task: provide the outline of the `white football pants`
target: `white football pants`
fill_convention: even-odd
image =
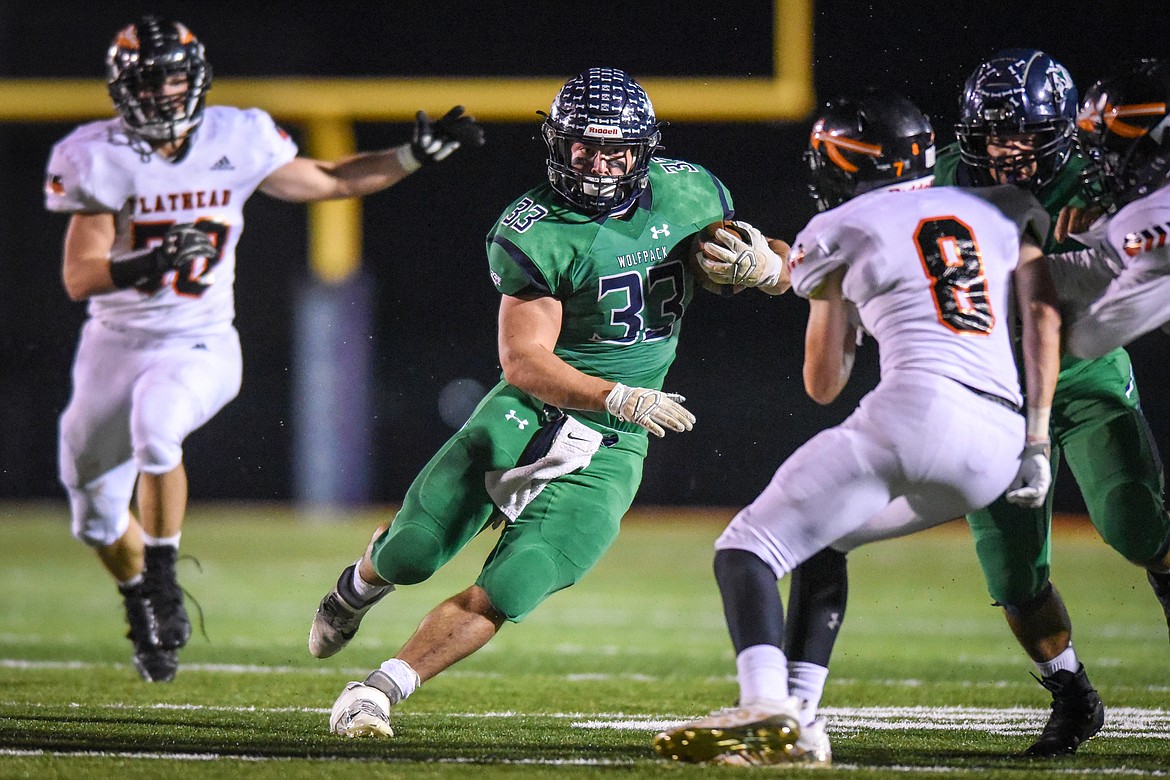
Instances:
[[[760,496],[737,514],[716,542],[716,549],[743,549],[757,554],[780,578],[825,547],[850,546],[930,527],[986,506],[1005,492],[1019,469],[1026,425],[1022,415],[978,395],[951,379],[925,372],[903,371],[884,378],[843,423],[816,435],[785,461]],[[862,533],[872,519],[876,525]]]
[[[130,502],[138,473],[165,474],[182,463],[182,444],[186,437],[212,417],[238,394],[243,374],[238,333],[233,329],[218,335],[195,337],[160,337],[116,331],[92,318],[83,327],[72,371],[73,394],[59,421],[59,476],[70,497],[73,535],[90,546],[107,546],[121,537],[126,529]]]

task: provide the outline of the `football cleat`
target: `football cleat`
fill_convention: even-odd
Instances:
[[[819,717],[811,723],[801,727],[800,737],[788,750],[782,751],[768,750],[752,750],[724,753],[707,762],[712,765],[731,766],[776,766],[791,765],[807,767],[826,767],[831,765],[831,745],[826,729],[825,718]]]
[[[143,583],[153,618],[159,647],[168,650],[176,650],[185,646],[191,635],[191,626],[183,601],[183,592],[177,581],[175,566],[178,552],[176,547],[164,546],[146,547],[146,563]]]
[[[330,718],[330,733],[351,738],[357,737],[378,736],[390,737],[394,734],[390,722],[390,701],[386,694],[380,690],[361,682],[349,682],[333,705]]]
[[[719,710],[706,717],[660,733],[653,739],[653,747],[660,756],[672,760],[693,763],[704,763],[728,753],[753,752],[764,754],[789,751],[800,735],[799,716],[800,703],[794,696],[779,701],[763,702]]]
[[[352,592],[348,585],[354,574],[355,564],[346,568],[340,576],[337,584],[321,601],[314,616],[309,635],[308,644],[310,653],[317,658],[327,658],[342,650],[356,634],[366,612],[383,597],[385,592],[361,607],[355,607],[341,595],[340,591]]]
[[[1100,697],[1087,678],[1083,664],[1075,673],[1065,670],[1060,670],[1038,682],[1053,694],[1052,712],[1040,736],[1022,755],[1033,757],[1054,757],[1074,754],[1081,744],[1098,733],[1104,724],[1104,709]]]
[[[176,651],[162,648],[158,645],[157,635],[154,621],[143,584],[127,588],[119,588],[124,602],[126,618],[129,628],[127,635],[134,647],[132,662],[142,679],[148,682],[168,682],[174,679],[178,664]]]

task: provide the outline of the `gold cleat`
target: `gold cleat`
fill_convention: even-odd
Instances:
[[[782,751],[771,751],[751,750],[724,753],[707,762],[712,765],[731,766],[781,766],[785,765],[800,766],[809,768],[830,766],[832,762],[830,741],[825,729],[825,719],[819,716],[812,724],[802,727],[798,740],[787,749]]]
[[[798,699],[792,697],[776,702],[766,702],[719,710],[702,719],[683,724],[675,729],[659,733],[653,740],[653,747],[658,754],[666,759],[691,763],[704,763],[728,753],[754,752],[762,754],[787,753],[800,736]]]

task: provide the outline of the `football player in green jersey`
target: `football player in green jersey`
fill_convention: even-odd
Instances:
[[[1156,592],[1167,590],[1166,558],[1170,548],[1170,525],[1163,502],[1163,474],[1158,453],[1141,408],[1129,358],[1123,348],[1091,361],[1064,356],[1053,406],[1051,435],[1053,466],[1063,454],[1083,495],[1092,522],[1103,539],[1127,559],[1144,568]],[[1054,228],[1063,206],[1083,207],[1081,175],[1086,163],[1072,146],[1077,107],[1076,89],[1066,69],[1041,51],[1018,49],[1003,51],[977,68],[965,85],[957,144],[942,151],[936,166],[936,185],[1011,183],[1030,188],[1053,217]],[[1051,496],[1037,511],[1001,500],[967,518],[991,595],[1003,607],[1010,627],[1041,673],[1041,685],[1053,693],[1053,712],[1043,732],[1026,753],[1039,756],[1068,754],[1100,728],[1102,708],[1071,645],[1071,623],[1058,593],[1049,581]],[[1065,236],[1062,244],[1053,235],[1045,249],[1050,253],[1082,248]]]
[[[1127,353],[1119,349],[1093,361],[1064,357],[1051,412],[1052,455],[1055,463],[1062,451],[1083,494],[1091,518],[1101,537],[1131,562],[1143,566],[1170,623],[1170,576],[1165,573],[1170,550],[1170,524],[1162,500],[1163,479],[1160,459],[1141,410]],[[1046,249],[1049,253],[1081,248],[1067,239],[1068,221],[1056,219],[1064,206],[1083,207],[1081,173],[1086,165],[1072,144],[1077,107],[1076,91],[1066,68],[1037,50],[1006,50],[978,66],[964,86],[957,143],[942,149],[935,164],[935,185],[979,186],[1011,183],[1031,190],[1055,221]],[[1039,738],[1024,753],[1042,757],[1072,754],[1101,728],[1105,716],[1102,705],[1071,645],[1071,622],[1061,598],[1049,580],[1051,493],[1035,510],[1003,497],[968,518],[989,590],[1020,643],[1036,665],[1042,685],[1053,694],[1052,713]],[[785,650],[789,658],[790,691],[808,701],[806,719],[817,708],[828,671],[828,660],[844,614],[847,589],[844,551],[826,548],[795,571],[793,578]]]
[[[343,571],[334,589],[322,599],[310,630],[309,649],[316,658],[334,655],[354,636],[367,609],[396,587],[426,580],[487,526],[502,522],[503,530],[475,583],[432,609],[399,652],[361,682],[350,682],[334,704],[329,729],[340,736],[392,735],[388,710],[429,679],[486,644],[506,621],[519,622],[551,594],[578,581],[610,546],[639,485],[650,434],[690,431],[695,420],[678,395],[661,390],[696,282],[693,237],[709,224],[732,217],[732,199],[720,181],[697,164],[652,157],[661,135],[651,102],[642,87],[621,70],[595,67],[568,81],[559,92],[541,129],[548,149],[548,181],[509,204],[486,238],[491,277],[500,295],[498,342],[503,378],[480,403],[466,424],[439,450],[410,487],[394,521],[378,528],[363,557]],[[739,282],[778,293],[787,288],[784,264],[755,230],[735,259],[750,258]]]

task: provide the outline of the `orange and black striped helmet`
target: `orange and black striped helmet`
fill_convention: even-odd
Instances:
[[[1087,90],[1077,119],[1078,139],[1082,149],[1092,161],[1091,172],[1103,195],[1117,207],[1146,195],[1165,184],[1170,176],[1170,67],[1165,60],[1143,59],[1129,63],[1113,75],[1100,80]]]
[[[824,106],[810,133],[809,146],[804,156],[811,172],[810,192],[821,212],[864,192],[890,185],[922,179],[932,174],[935,157],[934,133],[929,118],[904,96],[888,90],[870,89],[857,96],[837,98]]]

